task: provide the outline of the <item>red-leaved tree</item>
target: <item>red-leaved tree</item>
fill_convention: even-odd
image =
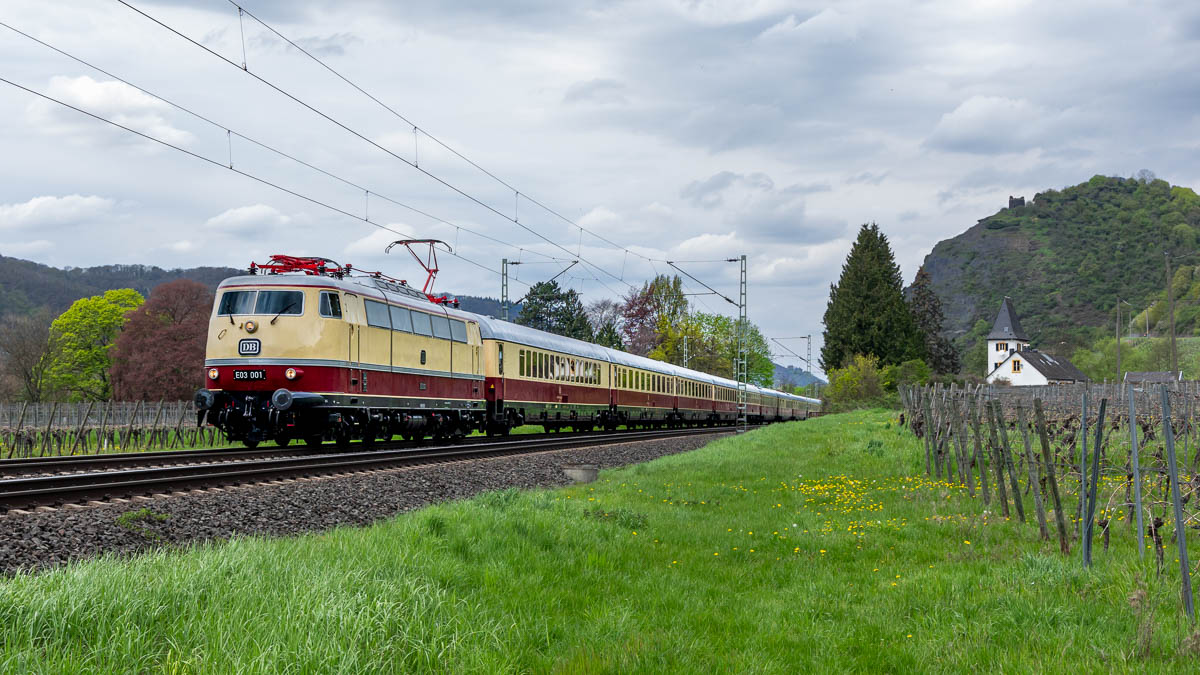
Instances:
[[[153,289],[149,300],[128,315],[128,320],[113,347],[113,365],[110,372],[115,400],[173,401],[190,399],[196,389],[202,385],[200,378],[204,359],[208,320],[213,301],[213,292],[203,284],[190,280],[183,279],[161,284]]]

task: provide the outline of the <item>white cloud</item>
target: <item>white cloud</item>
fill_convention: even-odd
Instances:
[[[0,243],[0,251],[3,255],[12,256],[34,256],[47,253],[55,248],[55,244],[50,241],[42,239],[25,242]]]
[[[205,223],[206,227],[229,232],[242,233],[261,232],[279,226],[285,225],[292,221],[292,217],[285,215],[273,207],[263,204],[254,205],[232,208],[208,219]]]
[[[785,18],[762,32],[759,37],[766,40],[787,38],[811,44],[831,44],[856,40],[859,35],[858,21],[854,16],[830,7],[803,21],[798,21],[794,14],[790,14]]]
[[[926,142],[931,148],[977,154],[1015,153],[1038,147],[1047,142],[1054,143],[1078,139],[1074,136],[1065,138],[1058,132],[1070,130],[1078,135],[1083,117],[1076,109],[1053,111],[1026,99],[976,95],[969,98],[950,112],[943,115]]]
[[[60,197],[54,196],[42,196],[33,198],[23,203],[7,204],[0,204],[0,228],[7,229],[38,227],[61,225],[96,219],[107,215],[115,204],[114,200],[97,196],[85,196],[74,194]]]
[[[45,89],[48,95],[114,122],[175,145],[187,145],[195,139],[192,133],[175,127],[167,120],[167,113],[173,109],[168,104],[119,81],[98,81],[86,75],[77,77],[53,76]],[[64,135],[77,135],[94,132],[98,127],[96,122],[52,102],[39,98],[28,105],[27,114],[34,126],[48,133]],[[110,133],[126,133],[116,130],[109,130]]]

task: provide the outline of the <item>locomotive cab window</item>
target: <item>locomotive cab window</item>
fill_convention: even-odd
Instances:
[[[249,314],[253,312],[257,291],[225,291],[222,296],[221,301],[218,307],[217,314],[222,316],[236,314]]]
[[[321,291],[319,301],[319,313],[321,317],[341,319],[342,313],[340,297],[336,292],[326,291]]]
[[[466,323],[455,319],[450,319],[450,329],[452,338],[455,342],[468,343]]]
[[[303,293],[299,291],[265,291],[259,291],[255,307],[255,314],[285,315],[302,315],[303,303]]]

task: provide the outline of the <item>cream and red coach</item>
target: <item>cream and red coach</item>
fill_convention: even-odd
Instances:
[[[323,259],[275,256],[271,267],[251,268],[251,274],[226,279],[219,285],[210,322],[204,374],[206,387],[195,394],[199,420],[217,426],[231,439],[253,446],[266,439],[283,444],[298,438],[314,444],[330,437],[338,441],[461,436],[473,430],[502,434],[521,424],[542,425],[548,430],[729,424],[737,419],[737,384],[731,380],[452,308],[403,282],[376,274],[352,276],[351,269]],[[821,401],[749,386],[746,415],[752,423],[800,418]]]

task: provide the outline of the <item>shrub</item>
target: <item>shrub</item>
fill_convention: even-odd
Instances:
[[[846,367],[832,370],[829,374],[829,384],[825,391],[825,396],[830,409],[836,411],[887,405],[889,401],[885,395],[877,357],[859,354],[854,356]]]
[[[883,388],[889,392],[896,392],[899,386],[916,384],[921,385],[927,384],[932,376],[932,370],[922,359],[912,359],[897,365],[886,366],[882,371],[881,376]]]

